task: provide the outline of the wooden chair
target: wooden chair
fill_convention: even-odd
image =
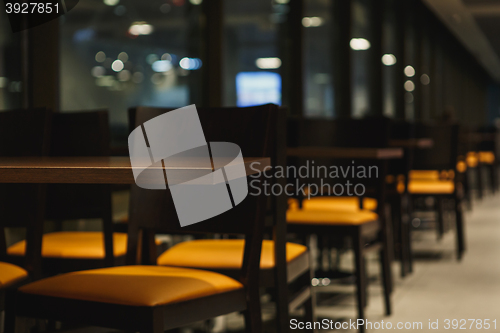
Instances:
[[[489,186],[493,194],[498,190],[499,185],[497,172],[499,162],[498,161],[499,152],[500,148],[500,134],[498,128],[494,126],[484,126],[479,129],[480,140],[478,144],[478,157],[480,164],[486,168],[489,179]]]
[[[237,206],[221,215],[186,227],[181,228],[169,190],[146,190],[133,185],[132,189],[128,238],[127,263],[136,263],[138,252],[142,261],[155,264],[156,258],[151,258],[153,251],[148,251],[147,244],[139,251],[140,238],[151,239],[156,232],[180,234],[185,233],[224,233],[244,236],[245,242],[242,268],[238,280],[214,272],[184,268],[140,265],[134,265],[68,273],[41,280],[21,287],[17,295],[16,312],[18,316],[41,318],[86,324],[146,333],[157,333],[194,322],[237,311],[244,311],[248,332],[262,332],[259,293],[259,268],[267,199],[264,195],[256,196],[250,195]],[[246,109],[225,109],[199,110],[199,115],[207,140],[217,139],[239,144],[246,156],[264,157],[272,156],[277,144],[274,132],[279,122],[276,107],[269,105]],[[250,131],[256,135],[242,135]],[[273,166],[278,161],[272,160]]]
[[[61,227],[64,220],[88,219],[97,218],[102,220],[103,232],[79,231],[75,232],[61,231],[44,234],[42,245],[43,267],[44,273],[51,275],[63,272],[109,266],[113,266],[115,262],[114,257],[119,257],[123,265],[126,251],[127,237],[125,233],[112,233],[111,185],[75,184],[51,184],[47,186],[45,219],[56,221]],[[108,114],[106,110],[86,112],[54,113],[52,119],[52,131],[50,149],[50,156],[73,156],[77,157],[92,156],[109,156],[109,129]],[[9,247],[7,253],[13,256],[23,256],[26,248],[26,241],[21,241]]]
[[[288,313],[289,303],[293,309],[305,304],[308,319],[312,321],[312,299],[310,283],[311,275],[309,264],[309,253],[306,246],[293,243],[286,243],[286,222],[284,214],[286,207],[285,196],[272,199],[270,216],[274,222],[269,226],[268,233],[274,235],[273,240],[264,240],[262,246],[260,280],[261,287],[272,288],[277,302],[277,313],[278,331],[283,332],[289,332],[289,318]],[[244,248],[244,239],[198,239],[175,245],[158,257],[157,264],[165,266],[184,267],[210,270],[236,278],[240,275]],[[130,119],[135,119],[135,126],[140,126],[146,121],[166,112],[167,109],[143,107],[129,110]],[[273,150],[272,159],[282,163],[286,160],[284,145],[285,141],[284,128],[275,128],[271,134],[276,140],[281,139],[283,147]],[[253,148],[253,144],[242,146],[248,133],[237,128],[231,137],[242,136],[236,142],[242,142],[241,148],[244,154],[253,156],[260,153]],[[221,141],[226,134],[205,131],[205,135],[212,141]],[[289,302],[288,291],[289,285],[300,283],[300,289]],[[258,117],[246,126],[258,130]],[[226,110],[237,115],[243,112],[253,112],[234,108]],[[278,114],[283,123],[287,111],[279,109]],[[257,140],[262,137],[263,133],[253,132],[252,136]],[[205,111],[201,107],[199,111]]]
[[[27,228],[28,255],[22,261],[18,262],[19,266],[6,262],[0,262],[0,311],[5,311],[5,332],[13,332],[12,294],[16,287],[27,281],[28,277],[35,278],[40,275],[41,249],[40,251],[43,219],[43,207],[44,190],[43,185],[13,184],[0,184],[0,261],[11,261],[6,252],[7,247],[5,228]],[[51,112],[43,108],[35,109],[4,111],[0,112],[0,156],[4,158],[10,157],[39,156],[47,155],[48,151],[51,125]]]
[[[408,191],[409,174],[411,170],[416,147],[404,147],[404,155],[402,159],[391,160],[389,163],[389,175],[387,181],[389,184],[388,196],[391,208],[391,217],[393,222],[395,249],[399,257],[401,264],[401,276],[404,277],[413,271],[413,259],[411,247],[411,227],[410,223],[411,209],[411,202]],[[402,120],[391,120],[390,131],[390,140],[410,140],[416,138],[416,128],[415,123]]]
[[[454,171],[456,166],[457,160],[459,133],[459,129],[458,125],[450,124],[444,124],[443,125],[418,123],[417,126],[417,135],[421,137],[428,137],[433,139],[435,145],[430,149],[416,151],[414,161],[412,174],[408,186],[408,191],[411,195],[413,199],[421,197],[431,196],[437,198],[438,226],[438,235],[442,236],[445,230],[443,220],[444,210],[443,200],[450,199],[454,201],[454,208],[456,221],[457,257],[459,261],[462,258],[465,248],[464,222],[463,218],[462,203],[463,194],[462,185]]]
[[[379,171],[378,179],[368,179],[362,183],[367,187],[367,195],[375,199],[377,203],[376,208],[377,213],[362,207],[353,210],[332,206],[333,208],[322,207],[308,208],[305,202],[297,208],[290,207],[287,213],[287,219],[289,231],[299,234],[308,234],[327,235],[333,241],[329,244],[342,244],[342,240],[347,237],[352,240],[354,254],[358,312],[358,318],[365,318],[364,310],[367,303],[366,292],[367,284],[364,254],[371,249],[380,251],[382,279],[384,290],[386,315],[391,315],[391,304],[390,297],[392,286],[390,267],[390,229],[386,219],[385,205],[386,199],[386,190],[385,179],[387,172],[387,166],[385,162],[356,160],[358,165],[377,166]],[[339,119],[331,121],[323,120],[303,120],[300,125],[300,145],[305,146],[348,147],[382,148],[387,147],[389,136],[389,120],[384,118],[374,118],[361,120],[347,119]],[[327,159],[315,159],[315,165],[327,165],[346,166],[351,165],[352,160],[347,161]],[[333,202],[339,199],[327,197]],[[307,183],[314,179],[306,179]],[[356,201],[363,204],[364,200]],[[351,178],[347,175],[346,181]]]

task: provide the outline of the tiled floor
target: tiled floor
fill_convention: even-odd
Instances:
[[[374,280],[369,289],[369,302],[367,310],[367,319],[375,325],[383,320],[386,328],[388,322],[392,323],[394,331],[397,323],[422,323],[422,328],[402,329],[401,331],[411,332],[415,331],[424,332],[433,331],[437,332],[454,331],[445,329],[446,319],[464,319],[468,322],[464,326],[467,332],[495,331],[493,321],[497,320],[497,329],[500,330],[500,195],[487,197],[474,205],[473,211],[465,212],[468,251],[461,263],[455,260],[454,231],[448,233],[441,242],[437,242],[435,231],[414,232],[414,249],[417,256],[414,273],[404,279],[400,279],[398,263],[394,265],[395,290],[393,294],[393,315],[384,317],[383,304],[380,284],[377,280],[379,266],[376,257],[370,258],[369,273]],[[317,288],[321,301],[316,313],[320,319],[329,318],[339,321],[343,321],[355,318],[354,287],[349,285],[332,284],[326,287]],[[241,317],[234,315],[221,321],[221,331],[217,329],[213,332],[221,332],[225,326],[230,332],[241,327]],[[476,321],[470,330],[471,319],[489,320],[491,326],[489,330],[476,328]],[[90,328],[70,331],[74,333],[96,333],[111,331]],[[348,255],[344,255],[340,264],[347,268],[353,259]],[[429,320],[433,322],[438,321],[439,329],[429,330]],[[334,332],[354,332],[354,330],[340,330]],[[383,331],[370,328],[367,332]],[[322,330],[321,333],[331,332],[331,330]],[[336,292],[334,299],[331,292]],[[184,332],[193,332],[191,329]]]
[[[454,255],[455,244],[454,232],[449,232],[441,242],[437,242],[435,233],[431,232],[414,233],[415,238],[414,247],[418,259],[415,264],[415,270],[412,275],[404,279],[399,278],[396,265],[394,269],[395,280],[395,290],[393,294],[393,314],[388,317],[384,316],[381,290],[375,282],[370,289],[370,299],[367,311],[367,320],[373,322],[391,322],[394,330],[397,323],[407,323],[422,322],[422,329],[411,328],[401,330],[406,332],[453,331],[453,329],[445,330],[446,319],[467,320],[462,331],[473,332],[495,331],[492,321],[497,320],[497,330],[500,330],[500,195],[487,197],[475,204],[473,210],[465,214],[466,221],[467,253],[461,262],[457,262]],[[318,316],[349,319],[355,317],[353,297],[347,297],[344,304],[333,306],[323,306],[318,309]],[[476,328],[477,321],[471,326],[469,319],[489,319],[490,330]],[[439,329],[429,331],[429,321],[434,322],[438,321]],[[336,330],[336,332],[350,332],[353,330]],[[373,329],[367,332],[382,331]]]

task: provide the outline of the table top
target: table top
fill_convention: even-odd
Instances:
[[[429,138],[415,138],[411,139],[398,139],[390,140],[388,144],[392,147],[411,148],[424,149],[428,149],[433,147],[434,143],[433,139]]]
[[[329,147],[297,147],[287,149],[287,155],[289,156],[307,158],[328,158],[351,159],[378,159],[382,160],[391,159],[398,159],[403,157],[403,148],[351,148]]]
[[[44,183],[89,184],[132,184],[135,182],[129,157],[0,157],[0,183]],[[245,157],[244,162],[247,175],[256,174],[270,166],[270,158],[261,158]],[[177,171],[199,169],[211,169],[205,167],[201,167],[191,158],[184,162],[180,160],[175,163],[175,167],[168,168]]]

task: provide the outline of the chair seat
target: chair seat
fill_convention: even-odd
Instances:
[[[196,240],[179,243],[159,256],[157,263],[160,265],[213,269],[240,269],[242,264],[244,248],[244,240],[236,239],[225,239],[221,240]],[[269,240],[264,240],[262,246],[260,269],[269,269],[275,267],[274,252],[274,242]],[[307,252],[307,247],[299,244],[291,243],[287,243],[286,252],[287,262],[291,262],[302,254]]]
[[[359,204],[359,197],[344,197],[326,196],[321,197],[312,197],[312,198],[303,200],[302,205],[302,209],[329,210],[329,209],[338,210],[356,211],[360,211]],[[363,198],[363,209],[373,211],[377,210],[377,200],[372,198]],[[298,200],[292,198],[288,200],[288,204],[290,209],[299,209]]]
[[[439,180],[440,176],[440,172],[437,170],[410,170],[409,175],[409,179],[412,180]]]
[[[447,180],[412,180],[409,182],[408,189],[409,193],[414,194],[453,194],[455,185],[453,181]]]
[[[353,211],[339,210],[322,210],[300,209],[289,209],[287,212],[287,223],[296,224],[330,225],[359,225],[378,220],[378,215],[374,212],[366,210]]]
[[[479,157],[477,153],[475,152],[468,152],[466,156],[466,162],[468,167],[470,168],[474,168],[478,166],[479,161]]]
[[[28,276],[27,271],[20,267],[9,263],[0,262],[0,288],[6,287],[22,280]]]
[[[495,160],[495,154],[491,151],[480,151],[478,155],[479,155],[479,161],[484,164],[494,164]]]
[[[156,266],[122,266],[116,267],[74,272],[40,280],[26,285],[19,289],[21,293],[78,300],[134,306],[156,306],[182,302],[190,300],[236,290],[244,288],[241,283],[224,275],[213,272],[183,268]]]
[[[46,258],[61,258],[84,259],[103,259],[105,256],[103,233],[99,232],[55,232],[43,235],[42,248],[42,256]],[[127,248],[127,233],[114,233],[113,238],[114,254],[116,257],[125,255]],[[21,256],[25,254],[26,243],[24,240],[10,246],[7,251],[8,255]]]

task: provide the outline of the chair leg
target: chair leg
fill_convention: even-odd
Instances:
[[[274,290],[276,297],[276,309],[277,331],[281,333],[288,332],[289,330],[289,324],[288,301],[288,284],[285,278],[285,281],[280,281],[275,284]],[[309,282],[310,285],[310,279]]]
[[[365,283],[364,286],[364,307],[366,308],[368,305],[368,291],[369,277],[367,268],[368,264],[367,262],[367,258],[363,256],[364,272]]]
[[[151,325],[149,325],[140,332],[142,333],[165,333],[164,324],[163,310],[160,308],[155,308],[157,309],[153,309],[151,315],[150,319],[151,321]]]
[[[304,285],[308,286],[310,291],[310,297],[306,300],[304,304],[305,312],[305,320],[308,322],[315,322],[316,318],[314,310],[316,303],[315,291],[311,285],[311,281],[314,276],[313,264],[313,260],[311,251],[309,249],[309,271],[303,274]],[[305,243],[308,248],[311,249],[310,240],[310,234],[306,239]]]
[[[469,211],[470,210],[472,209],[472,199],[471,195],[469,177],[469,173],[467,169],[463,175],[462,186],[463,184],[464,197],[467,203],[467,207]]]
[[[444,221],[444,201],[442,197],[438,197],[437,200],[437,214],[438,216],[437,221],[438,227],[437,225],[438,236],[438,240],[442,240],[443,236],[445,232]]]
[[[490,184],[492,193],[495,193],[497,190],[497,183],[496,166],[493,164],[492,164],[488,166],[490,175]]]
[[[412,240],[412,219],[413,205],[413,201],[411,195],[407,194],[405,203],[406,203],[405,209],[406,211],[406,215],[405,224],[407,228],[406,229],[406,235],[408,242],[407,241],[408,263],[408,272],[411,274],[413,271],[413,263]]]
[[[482,178],[481,165],[479,165],[474,169],[476,170],[476,174],[478,191],[478,196],[481,200],[483,198],[484,192],[484,188]]]
[[[391,289],[389,283],[390,283],[388,277],[391,275],[390,264],[388,261],[387,250],[388,249],[384,248],[379,252],[381,266],[382,278],[382,284],[384,292],[385,312],[387,316],[391,315],[392,311],[391,306]]]
[[[367,282],[365,278],[366,276],[364,272],[365,265],[364,264],[364,245],[359,228],[357,228],[354,234],[353,239],[354,255],[355,267],[356,287],[357,297],[358,319],[365,319],[364,309],[365,311],[364,303],[366,286],[365,285]],[[360,332],[364,332],[364,326],[361,325]]]
[[[405,209],[405,198],[403,195],[395,200],[394,205],[393,214],[395,222],[394,235],[397,232],[399,240],[399,246],[398,250],[400,258],[401,273],[401,277],[404,278],[409,270],[408,265],[409,260],[407,246],[408,248],[407,229],[407,221]]]
[[[461,201],[459,198],[455,198],[455,205],[456,223],[456,227],[457,249],[457,260],[461,260],[466,247],[465,244],[465,239],[464,222],[462,209],[461,205]]]
[[[243,312],[245,320],[245,331],[248,333],[258,332],[262,332],[262,320],[261,313],[260,296],[258,288],[255,290],[249,290],[248,293],[247,309]]]
[[[5,295],[4,302],[5,300],[4,322],[4,332],[7,333],[7,332],[12,333],[16,332],[16,316],[14,308],[15,308],[15,291],[10,289],[9,289],[5,291]]]

